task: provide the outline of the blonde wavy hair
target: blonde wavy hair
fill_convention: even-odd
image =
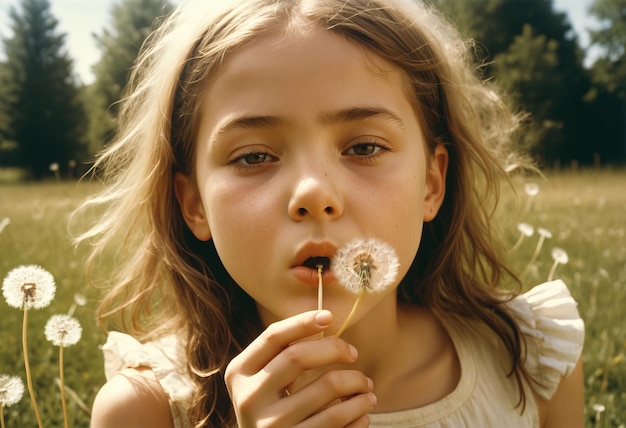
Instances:
[[[517,379],[522,407],[524,400],[524,343],[520,330],[504,304],[512,293],[500,291],[503,280],[520,288],[517,280],[504,262],[499,238],[491,224],[500,185],[515,157],[510,137],[518,122],[491,87],[480,80],[473,59],[472,43],[465,42],[445,20],[431,7],[399,0],[203,0],[185,2],[149,37],[135,65],[119,115],[118,133],[113,143],[105,149],[93,167],[107,183],[103,191],[84,203],[80,211],[98,207],[98,220],[77,240],[93,242],[94,247],[88,265],[94,265],[97,257],[111,249],[116,253],[116,270],[110,277],[111,286],[98,311],[99,320],[117,319],[123,329],[145,341],[176,332],[185,337],[190,372],[199,383],[188,416],[195,426],[224,426],[234,423],[232,406],[222,378],[225,367],[262,329],[255,304],[233,281],[223,267],[211,241],[198,242],[184,222],[173,191],[174,174],[181,171],[193,180],[195,143],[203,96],[208,82],[232,52],[264,33],[281,28],[287,30],[305,21],[324,28],[364,48],[402,70],[412,86],[430,152],[439,144],[445,145],[449,154],[446,197],[438,216],[424,227],[423,239],[415,261],[399,287],[399,298],[446,314],[480,320],[495,332],[511,355],[511,375]]]

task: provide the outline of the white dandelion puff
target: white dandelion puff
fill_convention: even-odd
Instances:
[[[87,297],[82,294],[77,293],[75,294],[74,295],[74,302],[79,306],[85,306],[87,303]]]
[[[592,409],[596,412],[599,413],[603,413],[606,409],[607,408],[603,405],[598,403],[596,403],[592,405]]]
[[[538,228],[537,231],[538,234],[545,238],[552,238],[552,234],[549,230],[542,228]]]
[[[8,305],[17,308],[26,310],[31,309],[39,309],[48,306],[54,297],[56,290],[54,278],[49,272],[39,266],[33,265],[28,265],[15,268],[8,273],[3,282],[3,293]]]
[[[11,221],[10,218],[6,217],[5,217],[1,220],[0,221],[0,233],[2,233],[5,228],[9,225]]]
[[[532,202],[532,201],[539,192],[539,185],[535,183],[530,182],[525,184],[524,189],[525,192],[528,197],[526,201],[526,205],[524,209],[524,212],[529,212],[531,208]]]
[[[376,293],[382,291],[395,280],[399,265],[397,256],[393,248],[386,243],[374,238],[367,239],[355,239],[337,251],[331,262],[331,269],[340,283],[349,291],[355,294],[364,291],[371,293]]]
[[[539,192],[539,185],[535,183],[531,182],[525,184],[524,188],[525,192],[529,197],[533,197],[537,195]]]
[[[399,261],[394,249],[386,243],[374,238],[356,239],[351,241],[345,246],[337,251],[331,262],[331,268],[336,278],[349,291],[358,295],[349,314],[335,335],[339,337],[347,327],[356,310],[361,299],[367,293],[379,293],[394,282],[398,273]]]
[[[74,294],[74,301],[70,308],[68,312],[68,315],[72,316],[74,313],[77,307],[81,307],[86,305],[87,301],[87,297],[82,294],[78,293]]]
[[[517,226],[518,230],[520,233],[520,235],[517,241],[511,249],[511,251],[513,251],[520,247],[524,239],[524,237],[529,237],[533,235],[534,234],[534,230],[533,226],[527,223],[519,223]]]
[[[534,230],[533,226],[527,223],[522,223],[518,224],[518,229],[523,236],[529,237],[533,235],[534,231]]]
[[[80,340],[82,333],[82,327],[77,319],[68,315],[53,315],[46,324],[44,332],[47,340],[51,342],[56,346],[60,346],[67,347],[75,344]]]
[[[602,413],[605,412],[606,408],[603,404],[596,403],[592,405],[592,408],[595,413],[595,426],[598,426],[602,417]]]
[[[556,269],[559,264],[567,264],[569,260],[567,253],[562,249],[558,247],[553,247],[551,254],[554,262],[550,270],[548,277],[548,281],[552,280],[555,273]]]
[[[569,260],[568,256],[566,251],[558,247],[554,247],[552,250],[551,254],[554,261],[559,263],[560,264],[567,264]]]
[[[24,385],[21,379],[17,376],[4,375],[0,375],[0,407],[8,407],[18,403],[22,398],[24,391]]]

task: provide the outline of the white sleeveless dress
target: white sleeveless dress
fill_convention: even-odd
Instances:
[[[399,428],[420,427],[436,428],[441,427],[539,427],[539,415],[533,392],[545,399],[550,399],[555,392],[562,378],[572,372],[581,355],[584,338],[584,323],[579,315],[576,304],[564,283],[558,280],[539,285],[511,301],[509,305],[527,340],[527,356],[525,364],[528,371],[537,382],[525,387],[527,400],[524,412],[517,406],[519,395],[514,375],[507,377],[509,360],[506,351],[493,332],[477,322],[442,320],[453,341],[461,366],[461,378],[454,391],[439,401],[423,407],[396,412],[370,415],[372,428],[393,427]],[[175,428],[189,428],[186,415],[195,384],[186,372],[184,342],[174,335],[155,341],[143,344],[126,334],[111,332],[103,349],[105,360],[105,372],[107,380],[125,368],[150,367],[168,396]]]

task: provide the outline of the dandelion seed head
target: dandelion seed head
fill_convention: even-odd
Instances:
[[[24,385],[20,377],[15,376],[5,375],[0,375],[0,406],[4,407],[8,407],[18,403],[21,399],[23,395],[24,391]]]
[[[537,231],[538,234],[546,238],[552,238],[552,234],[549,230],[542,228],[538,228]]]
[[[49,164],[49,170],[52,171],[58,171],[59,169],[59,164],[56,162]]]
[[[373,238],[366,239],[354,239],[336,252],[331,262],[331,268],[340,283],[350,292],[357,293],[364,289],[370,293],[380,292],[395,281],[399,265],[397,256],[393,248],[388,244]]]
[[[86,305],[87,301],[87,297],[82,294],[77,293],[75,294],[74,295],[74,301],[78,306],[82,306]]]
[[[5,217],[1,220],[0,221],[0,233],[9,225],[11,221],[10,218],[6,217]]]
[[[568,256],[565,250],[562,249],[558,247],[554,247],[551,253],[552,257],[555,261],[556,262],[560,264],[567,264],[569,260]]]
[[[592,405],[592,408],[595,412],[600,413],[604,412],[606,409],[607,408],[603,405],[598,403],[596,403]]]
[[[533,226],[527,223],[519,223],[518,226],[518,230],[524,235],[528,237],[532,236],[534,232],[534,230]]]
[[[532,197],[536,196],[539,192],[539,185],[535,183],[529,182],[531,183],[526,183],[524,187],[525,192],[528,196]]]
[[[75,344],[80,340],[82,332],[82,327],[77,319],[68,315],[62,315],[53,315],[46,324],[45,329],[45,335],[47,340],[51,342],[56,346],[60,346],[67,347]]]
[[[33,265],[26,265],[15,268],[8,273],[3,282],[3,294],[9,306],[24,310],[31,309],[39,309],[48,306],[55,295],[56,287],[53,276],[47,271],[39,266]]]

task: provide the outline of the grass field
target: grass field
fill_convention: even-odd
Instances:
[[[549,230],[553,236],[546,240],[535,263],[522,277],[528,287],[546,279],[552,263],[549,251],[556,246],[564,249],[569,254],[569,263],[557,267],[556,276],[566,281],[577,301],[587,329],[584,357],[586,427],[626,427],[626,316],[626,171],[602,171],[548,175],[547,180],[533,179],[540,187],[539,193],[528,202],[520,181],[520,202],[514,203],[510,197],[505,197],[499,214],[506,225],[505,234],[512,247],[518,238],[517,223],[524,222]],[[3,279],[12,268],[25,264],[38,264],[52,273],[57,281],[57,294],[50,307],[29,312],[29,351],[37,399],[46,426],[63,426],[59,389],[56,383],[58,349],[46,341],[43,334],[44,325],[52,314],[67,312],[74,302],[74,294],[79,293],[87,297],[87,304],[77,308],[75,314],[83,326],[83,337],[77,345],[66,349],[66,385],[75,391],[80,399],[90,406],[99,387],[104,382],[102,357],[99,348],[105,338],[96,325],[93,315],[101,292],[87,285],[83,273],[83,264],[87,247],[72,248],[67,228],[68,216],[84,196],[95,190],[96,185],[87,183],[48,183],[44,184],[0,184],[0,221],[6,217],[11,221],[0,234],[0,275]],[[21,346],[22,311],[8,307],[0,298],[0,374],[18,375],[25,380]],[[7,427],[33,427],[36,422],[26,393],[21,402],[4,410]],[[523,241],[520,247],[511,254],[516,271],[524,271],[536,246],[538,237],[536,233]],[[70,425],[76,427],[87,427],[90,415],[68,398]],[[602,405],[605,409],[598,420],[593,405]]]

